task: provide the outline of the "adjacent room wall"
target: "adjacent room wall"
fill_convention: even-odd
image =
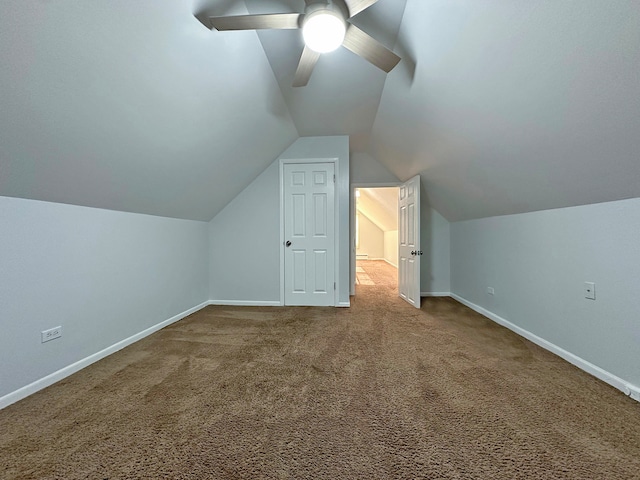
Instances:
[[[398,266],[398,230],[393,230],[389,231],[384,231],[384,259],[391,264],[396,267]]]
[[[385,245],[384,244],[385,233],[364,214],[362,212],[358,212],[359,240],[359,247],[356,248],[356,255],[367,254],[370,259],[380,259],[384,258]]]
[[[337,169],[338,233],[340,266],[337,276],[338,303],[342,306],[349,306],[349,193],[349,169],[348,136],[331,136],[327,137],[302,137],[295,142],[257,178],[219,213],[210,223],[210,252],[209,259],[210,279],[210,297],[214,303],[249,305],[255,304],[280,305],[280,258],[281,250],[280,227],[280,197],[279,170],[280,160],[319,161],[338,159]]]
[[[90,363],[101,358],[100,352],[165,321],[179,319],[181,315],[208,300],[208,273],[205,259],[208,251],[207,223],[5,197],[0,197],[0,264],[2,268],[0,314],[3,330],[0,340],[0,407],[7,405],[79,369],[70,366],[91,356]],[[41,330],[62,326],[63,337],[41,344]],[[42,379],[61,370],[65,370],[47,379]]]
[[[451,244],[452,292],[473,307],[479,307],[499,321],[506,321],[557,347],[561,355],[640,399],[640,299],[640,198],[622,201],[451,223]],[[596,301],[585,299],[584,282],[595,282]],[[495,288],[494,296],[487,293],[487,287]]]

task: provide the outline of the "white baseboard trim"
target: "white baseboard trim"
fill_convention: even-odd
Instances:
[[[451,292],[421,292],[420,295],[422,297],[447,297],[451,296]]]
[[[281,306],[280,301],[264,301],[242,300],[209,300],[208,305],[233,306]]]
[[[636,386],[613,374],[542,338],[479,306],[458,295],[451,293],[451,297],[468,307],[536,344],[541,347],[555,354],[584,371],[607,383],[635,400],[640,401],[640,387]]]
[[[200,304],[129,337],[118,342],[102,350],[58,370],[15,391],[0,397],[0,410],[35,393],[40,390],[45,388],[114,353],[171,324],[176,322],[197,311],[207,306],[209,302],[204,302]]]
[[[274,307],[283,305],[278,301],[260,301],[238,300],[210,300],[206,305],[227,306],[270,306]],[[350,300],[345,302],[339,302],[335,307],[350,307]]]

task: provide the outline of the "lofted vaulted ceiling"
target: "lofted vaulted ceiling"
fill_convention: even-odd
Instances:
[[[389,74],[371,136],[370,152],[402,180],[420,173],[430,204],[450,221],[609,201],[640,196],[640,3],[636,0],[525,0],[408,0],[400,32],[417,61],[413,79],[409,85],[402,76]]]
[[[20,197],[208,221],[299,136],[350,135],[352,153],[366,152],[403,180],[420,173],[430,204],[450,221],[605,201],[640,196],[640,9],[636,0],[533,0],[380,0],[352,21],[404,58],[388,76],[344,48],[320,58],[307,87],[293,89],[291,84],[302,47],[299,31],[221,32],[207,30],[192,14],[206,10],[218,15],[304,11],[304,0],[138,0],[84,1],[5,0],[0,18],[0,195]]]
[[[0,21],[0,148],[0,195],[4,195],[189,219],[209,220],[270,164],[285,149],[299,136],[255,32],[238,32],[233,37],[212,35],[193,15],[193,2],[166,0],[84,0],[80,2],[32,0],[3,0]]]

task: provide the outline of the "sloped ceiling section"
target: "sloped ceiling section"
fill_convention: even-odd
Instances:
[[[408,0],[400,31],[414,57],[416,67],[412,83],[397,70],[388,75],[373,130],[370,152],[402,180],[420,173],[431,205],[451,221],[640,197],[640,10],[637,0],[601,1],[540,0],[532,2],[492,0]]]
[[[398,187],[379,187],[377,188],[358,188],[360,196],[356,198],[356,202],[357,210],[361,212],[371,220],[377,227],[386,232],[399,229],[397,220],[398,212]]]
[[[200,5],[182,1],[128,0],[66,2],[33,0],[4,0],[0,22],[0,195],[35,199],[189,219],[209,220],[299,136],[255,32],[238,32],[232,37],[212,34],[192,16]]]

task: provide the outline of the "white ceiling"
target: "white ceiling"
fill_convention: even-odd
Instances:
[[[208,221],[300,135],[350,135],[353,153],[366,151],[402,180],[421,173],[430,204],[451,221],[640,196],[640,10],[637,0],[535,0],[406,0],[381,0],[353,20],[404,58],[388,76],[344,48],[320,59],[307,87],[293,89],[290,85],[302,47],[298,31],[209,32],[192,15],[204,8],[220,13],[303,11],[304,0],[193,0],[189,3],[165,0],[54,2],[42,0],[3,0],[0,29],[0,195],[21,197]]]

